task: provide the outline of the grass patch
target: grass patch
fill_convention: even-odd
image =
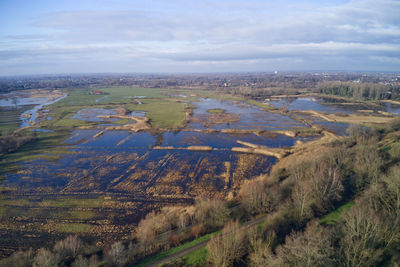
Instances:
[[[144,266],[149,264],[160,259],[167,257],[175,253],[177,253],[185,249],[196,245],[204,241],[210,240],[211,236],[212,236],[219,233],[220,231],[212,233],[211,233],[198,238],[190,242],[181,245],[166,251],[145,259],[134,265],[135,266]]]
[[[96,216],[96,213],[92,211],[88,210],[67,210],[63,211],[52,212],[49,214],[49,218],[56,219],[68,219],[83,220],[87,220],[91,219]]]
[[[208,251],[206,246],[203,246],[187,254],[181,258],[183,261],[185,265],[189,265],[189,266],[193,265],[197,265],[203,263],[207,260],[207,255]]]
[[[355,203],[352,201],[350,201],[331,212],[322,218],[320,221],[321,224],[332,225],[336,224],[336,223],[346,211],[350,210],[351,207],[354,206]]]
[[[102,88],[80,89],[76,89],[68,90],[69,96],[59,101],[53,105],[54,107],[77,106],[89,106],[93,105],[116,104],[123,104],[129,103],[133,100],[135,96],[144,96],[147,98],[161,98],[165,97],[164,92],[166,90],[146,88],[119,87],[118,87],[112,87],[108,88]],[[109,94],[103,95],[93,95],[89,93],[93,90],[100,90],[105,92]]]
[[[55,225],[55,230],[59,232],[68,233],[86,233],[90,231],[93,227],[92,225],[81,223],[60,223]]]
[[[250,99],[246,99],[245,102],[251,105],[259,107],[265,109],[272,109],[271,105],[266,103],[264,103],[254,100]]]
[[[83,120],[71,119],[80,109],[94,107],[109,108],[116,108],[123,104],[128,110],[135,111],[145,111],[153,126],[160,128],[177,128],[181,126],[185,118],[185,114],[184,103],[171,99],[167,98],[169,90],[144,88],[116,87],[112,88],[98,89],[108,93],[107,95],[90,95],[91,89],[77,89],[69,92],[69,96],[49,107],[51,109],[49,116],[54,119],[42,122],[40,125],[44,127],[72,127],[96,125],[104,122],[88,122]],[[121,120],[114,123],[117,124],[128,124],[129,120]],[[135,96],[144,97],[136,99],[144,104],[141,105],[135,104]]]
[[[223,114],[227,111],[226,110],[218,108],[214,108],[216,109],[208,109],[207,112],[213,114]]]
[[[185,112],[184,103],[182,103],[165,99],[142,99],[143,105],[127,105],[126,108],[132,111],[145,111],[147,117],[151,120],[151,124],[153,127],[164,128],[175,128],[180,127],[185,119]]]

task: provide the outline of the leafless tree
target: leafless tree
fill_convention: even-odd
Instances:
[[[214,266],[224,267],[228,266],[232,266],[233,262],[243,256],[245,252],[244,242],[245,238],[245,234],[240,228],[238,221],[234,221],[227,224],[222,231],[222,233],[211,238],[211,239],[207,245],[208,249],[208,254],[209,259]]]
[[[314,221],[309,224],[304,232],[296,232],[286,237],[285,244],[277,248],[277,255],[281,260],[283,264],[282,266],[302,266],[306,267],[319,266],[335,266],[335,262],[333,258],[334,251],[329,239],[329,235],[323,227],[319,225],[319,221]]]
[[[69,235],[63,240],[57,242],[54,247],[54,252],[55,252],[63,259],[67,257],[70,257],[75,258],[78,254],[80,250],[82,247],[82,242],[78,236],[76,235]]]
[[[53,267],[58,265],[58,257],[51,252],[50,250],[44,248],[40,248],[42,249],[39,249],[33,262],[33,267]]]
[[[267,186],[263,180],[254,180],[246,183],[242,185],[240,191],[240,195],[242,199],[242,203],[247,212],[251,215],[253,215],[270,212],[274,210],[278,204],[279,200],[279,190],[277,185],[273,186]]]
[[[314,198],[317,200],[315,204],[320,211],[324,211],[328,208],[331,208],[335,202],[341,200],[344,188],[342,182],[343,176],[339,167],[335,164],[327,160],[324,160],[314,164],[312,168],[309,168],[308,175],[310,175],[311,181],[310,185],[314,188],[312,192]]]
[[[223,226],[225,222],[229,219],[229,211],[224,202],[220,200],[198,199],[195,204],[195,208],[196,210],[195,214],[195,218],[198,223],[202,223],[207,228],[211,229]]]
[[[356,204],[344,217],[343,233],[343,237],[341,241],[341,247],[343,258],[344,266],[371,266],[378,262],[383,252],[381,244],[382,242],[382,225],[380,220],[376,213],[371,209],[368,206]]]
[[[106,250],[105,254],[106,256],[106,258],[110,266],[118,266],[116,267],[122,266],[126,263],[127,259],[127,253],[123,244],[121,243],[123,242],[117,242],[113,244],[112,244],[109,250]]]

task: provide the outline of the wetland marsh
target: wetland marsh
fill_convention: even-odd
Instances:
[[[181,90],[119,87],[115,88],[101,88],[102,95],[93,94],[91,89],[77,89],[52,92],[57,96],[42,102],[37,95],[31,94],[32,102],[14,111],[2,110],[3,117],[8,112],[12,113],[16,127],[26,111],[34,109],[37,113],[37,119],[26,128],[20,128],[19,131],[36,131],[36,140],[13,153],[2,155],[1,163],[0,233],[2,237],[0,248],[2,254],[6,255],[19,248],[42,246],[44,241],[49,242],[71,233],[78,233],[88,240],[95,240],[100,245],[107,240],[120,240],[129,236],[137,223],[149,211],[168,205],[193,203],[194,199],[200,197],[230,198],[237,195],[240,185],[246,180],[268,174],[272,166],[279,160],[274,151],[289,153],[296,144],[320,138],[326,131],[335,136],[345,135],[349,124],[345,122],[324,120],[324,116],[338,113],[344,117],[356,114],[363,114],[358,107],[347,105],[334,105],[318,98],[286,98],[264,104],[260,101],[228,95],[217,96],[213,92]],[[377,111],[392,112],[384,105],[374,111],[374,116],[390,119],[393,115],[382,115]],[[263,153],[270,150],[274,153]]]

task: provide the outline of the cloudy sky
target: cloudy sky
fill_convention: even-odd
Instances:
[[[169,72],[243,72],[280,70],[285,71],[336,70],[400,71],[400,0],[282,0],[278,1],[236,0],[215,0],[199,1],[177,0],[70,0],[66,1],[44,0],[0,0],[0,75],[119,72],[130,73]]]

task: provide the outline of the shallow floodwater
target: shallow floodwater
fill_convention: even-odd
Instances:
[[[38,103],[38,105],[29,110],[25,111],[21,116],[22,122],[20,127],[25,127],[30,126],[32,122],[35,123],[39,122],[37,121],[38,111],[44,107],[44,106],[53,104],[67,97],[67,95],[65,95],[63,96],[58,98],[50,101],[51,98],[39,98],[43,100],[43,101],[44,102]],[[28,114],[31,114],[30,117],[24,116]]]
[[[384,106],[385,107],[387,112],[398,115],[400,115],[400,105],[398,105],[390,103],[385,103]]]
[[[94,122],[113,121],[119,120],[118,119],[112,118],[106,118],[108,119],[103,118],[99,118],[98,116],[105,115],[116,115],[118,111],[110,109],[94,108],[89,108],[87,109],[82,109],[78,111],[75,115],[71,117],[71,119],[86,120],[84,121]]]
[[[355,111],[354,108],[348,107],[350,108],[340,107],[334,107],[324,104],[324,100],[320,98],[308,97],[299,97],[297,98],[281,98],[277,101],[270,101],[269,103],[276,108],[286,108],[290,110],[296,110],[294,111],[305,110],[310,110],[322,112],[333,113],[352,113]]]
[[[217,132],[213,133],[209,133],[185,131],[182,131],[177,133],[169,132],[165,132],[163,135],[162,142],[161,146],[172,146],[177,147],[198,146],[196,145],[205,146],[210,146],[214,148],[229,149],[233,147],[239,147],[243,145],[238,144],[237,140],[248,142],[255,144],[260,145],[271,147],[281,147],[292,146],[295,144],[295,140],[293,138],[283,135],[279,134],[275,134],[268,136],[258,136],[252,133],[246,134],[229,134]]]
[[[264,137],[251,134],[241,135],[231,135],[219,133],[211,134],[193,132],[165,133],[160,136],[154,136],[147,132],[133,133],[125,131],[109,131],[96,138],[93,137],[99,130],[75,130],[70,137],[63,143],[68,146],[69,153],[63,155],[59,161],[32,160],[21,165],[24,175],[16,174],[9,174],[3,185],[29,191],[42,186],[51,187],[57,191],[72,183],[74,192],[87,190],[87,185],[84,181],[86,175],[92,176],[93,190],[116,192],[131,192],[144,193],[151,183],[156,184],[166,179],[172,175],[179,177],[191,176],[190,180],[185,179],[176,181],[176,186],[183,188],[193,186],[193,181],[214,180],[217,191],[224,188],[220,180],[214,178],[223,175],[226,170],[223,162],[230,162],[232,170],[238,166],[239,155],[230,151],[233,146],[240,146],[236,140],[240,140],[273,147],[294,145],[295,140],[284,135],[275,135]],[[245,171],[243,175],[248,178],[268,172],[269,168],[276,162],[275,158],[256,155],[252,155],[258,158],[254,166]],[[158,143],[164,146],[186,147],[192,145],[209,145],[223,150],[210,152],[177,150],[153,150],[152,147]],[[130,187],[125,187],[120,184],[127,180],[130,181]],[[241,157],[247,157],[244,153]]]
[[[295,121],[288,117],[280,114],[272,113],[262,110],[257,107],[241,102],[235,102],[224,100],[211,99],[207,98],[208,99],[201,99],[197,102],[193,103],[196,107],[193,112],[193,116],[205,121],[206,121],[210,114],[207,110],[214,109],[221,109],[225,110],[225,114],[230,114],[238,116],[240,120],[227,123],[220,123],[212,125],[208,128],[219,130],[222,129],[249,129],[272,130],[285,130],[303,127],[309,127],[302,123]],[[189,123],[187,128],[198,129],[203,129],[207,128],[201,123]]]
[[[198,118],[198,123],[189,123],[184,130],[177,132],[166,132],[159,134],[152,134],[148,132],[108,131],[101,129],[76,129],[56,148],[58,157],[45,150],[41,156],[48,159],[37,159],[18,162],[17,172],[6,173],[1,185],[11,191],[6,197],[30,201],[27,196],[32,196],[39,206],[12,208],[12,212],[1,218],[0,222],[13,223],[14,218],[21,217],[34,224],[49,224],[66,223],[49,214],[59,214],[67,216],[70,211],[76,212],[75,207],[57,210],[58,207],[41,205],[50,198],[94,199],[107,197],[116,203],[112,208],[96,207],[90,213],[96,214],[89,220],[68,218],[68,222],[101,225],[107,222],[113,226],[121,226],[121,233],[130,234],[130,229],[123,227],[136,223],[149,211],[169,204],[180,203],[191,203],[196,196],[222,196],[232,189],[237,190],[244,180],[268,173],[273,165],[277,162],[276,158],[253,154],[235,153],[231,151],[232,147],[243,147],[238,140],[273,148],[293,146],[297,140],[310,141],[309,137],[292,138],[285,135],[263,132],[259,135],[247,133],[198,132],[193,129],[207,129],[278,130],[309,127],[284,115],[263,111],[256,107],[240,102],[224,101],[212,99],[200,99],[196,104],[193,116]],[[207,110],[215,108],[224,109],[226,113],[236,116],[237,120],[230,123],[204,124],[209,118],[210,114]],[[82,109],[72,118],[90,121],[98,121],[97,115],[114,115],[116,110],[96,109]],[[45,230],[41,232],[29,241],[24,232],[11,231],[9,244],[36,242],[42,246],[43,242],[38,242],[46,234],[58,236]],[[217,149],[209,152],[179,149],[195,146],[210,146]],[[338,124],[326,123],[323,127],[329,127],[341,133],[345,131]],[[147,116],[144,111],[135,111],[128,115],[135,116]],[[156,150],[155,146],[174,147],[168,150]]]

